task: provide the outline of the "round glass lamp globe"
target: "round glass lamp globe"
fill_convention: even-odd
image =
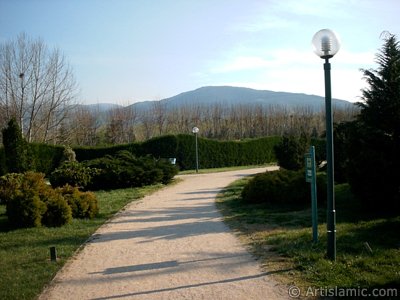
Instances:
[[[314,52],[320,57],[324,59],[333,57],[339,50],[340,48],[340,43],[339,39],[333,31],[329,29],[323,29],[319,31],[313,36],[312,43],[314,47]]]
[[[197,127],[193,127],[192,132],[193,133],[195,134],[199,132],[199,128]]]

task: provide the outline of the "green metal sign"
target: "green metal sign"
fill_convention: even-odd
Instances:
[[[305,154],[305,178],[307,183],[308,181],[311,185],[311,196],[312,216],[313,239],[315,243],[318,241],[318,224],[317,197],[316,174],[315,151],[314,146],[311,146],[309,152]]]
[[[306,155],[305,153],[305,164],[306,168],[305,169],[306,182],[307,182],[311,183],[313,179],[313,164],[312,160],[311,153],[307,153]]]

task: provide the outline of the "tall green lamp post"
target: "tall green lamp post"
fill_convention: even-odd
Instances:
[[[334,161],[333,128],[332,112],[331,79],[330,73],[331,67],[329,61],[338,51],[340,47],[339,39],[336,36],[333,31],[326,29],[322,29],[315,34],[312,40],[312,43],[314,47],[314,52],[321,58],[325,60],[324,66],[325,86],[325,99],[326,121],[326,135],[327,169],[327,257],[332,260],[336,260],[336,215],[335,206],[334,183]]]
[[[199,131],[199,128],[197,127],[193,127],[192,130],[192,132],[195,136],[195,149],[196,165],[196,172],[197,174],[199,170],[199,166],[198,149],[198,140],[197,136]]]

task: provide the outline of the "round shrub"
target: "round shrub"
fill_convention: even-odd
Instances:
[[[46,204],[42,201],[42,197],[50,187],[46,183],[44,179],[44,174],[31,172],[27,172],[22,175],[20,184],[11,192],[7,202],[6,213],[10,223],[16,227],[36,227],[41,226],[42,216],[47,211]]]
[[[49,227],[58,227],[70,223],[72,219],[72,215],[71,208],[67,202],[61,194],[52,189],[50,189],[42,196],[42,200],[45,204],[47,209],[43,215],[42,220],[42,224]]]
[[[42,201],[38,195],[32,192],[27,193],[19,193],[12,198],[12,200],[7,203],[6,213],[9,221],[13,226],[21,228],[30,227],[40,227],[41,225],[42,216],[46,210],[46,204]]]
[[[0,204],[7,204],[7,203],[12,196],[15,195],[16,191],[19,190],[23,178],[23,174],[19,173],[8,173],[0,178]]]
[[[13,186],[14,188],[8,190],[6,213],[11,224],[16,227],[38,227],[42,225],[51,226],[61,226],[71,221],[71,209],[61,194],[53,190],[46,182],[42,173],[26,172],[27,173],[9,176],[9,183],[16,183],[8,186]]]
[[[88,192],[81,192],[78,188],[67,185],[63,187],[57,189],[57,192],[63,196],[71,209],[73,218],[93,218],[97,215],[99,210],[98,207],[98,202],[96,197],[94,193]]]
[[[305,181],[304,171],[293,171],[282,169],[281,170],[259,174],[254,177],[249,182],[244,188],[242,192],[242,197],[244,201],[251,203],[259,203],[275,205],[309,205],[311,197],[310,184]],[[324,175],[317,175],[317,194],[318,201],[323,203],[326,202],[326,180]]]

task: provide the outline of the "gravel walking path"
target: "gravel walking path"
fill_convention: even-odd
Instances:
[[[236,237],[222,221],[222,218],[215,205],[215,197],[219,191],[235,180],[248,175],[265,171],[265,168],[253,169],[207,174],[178,176],[183,180],[177,184],[169,186],[153,194],[131,204],[100,228],[78,254],[74,256],[56,276],[50,286],[40,295],[39,299],[75,299],[198,299],[288,299],[287,289],[272,280],[268,272],[262,272],[257,261],[250,255]]]

